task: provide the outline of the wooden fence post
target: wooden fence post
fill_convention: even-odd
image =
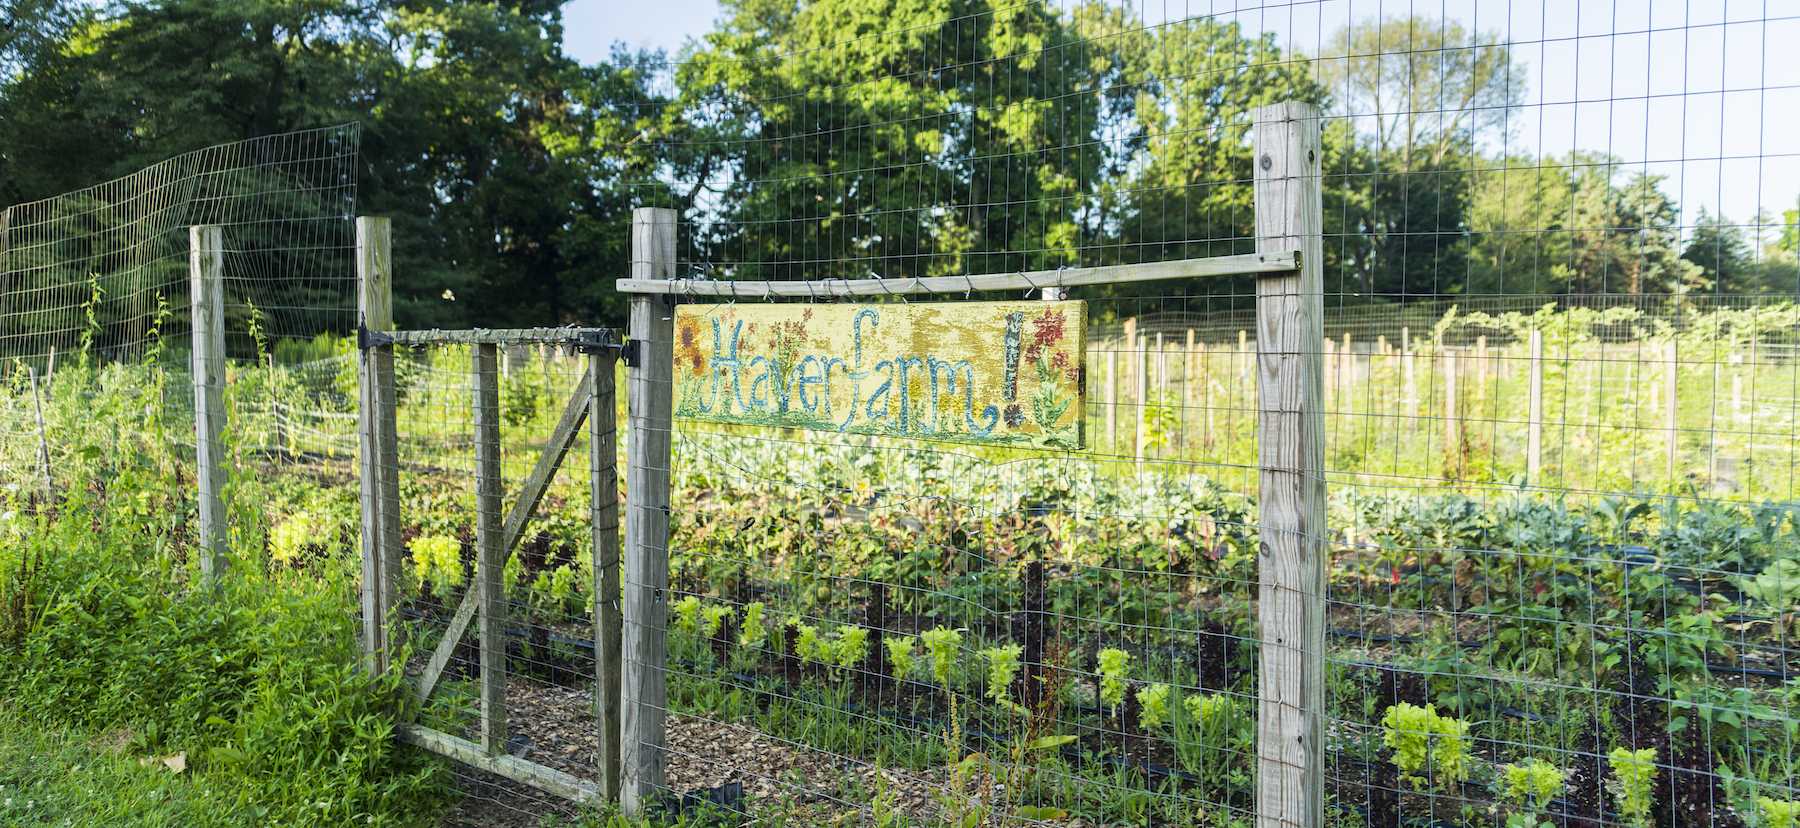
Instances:
[[[32,389],[35,417],[39,467],[46,507],[54,502],[55,492],[47,441],[47,428],[42,406],[39,379],[34,368],[28,367],[28,378]],[[205,433],[203,428],[200,433]]]
[[[359,362],[359,470],[362,518],[362,601],[365,653],[371,657],[371,668],[378,672],[387,670],[389,654],[398,650],[397,631],[389,625],[397,610],[399,567],[399,536],[397,432],[395,420],[393,346],[368,344],[362,350]],[[359,217],[356,222],[359,322],[364,333],[392,331],[390,224],[387,218]]]
[[[212,577],[224,574],[228,551],[227,517],[222,493],[227,482],[223,441],[226,418],[223,397],[226,374],[224,342],[223,257],[222,227],[215,225],[190,226],[190,278],[192,325],[192,370],[194,386],[197,463],[199,541],[202,551],[199,564],[204,575]]]
[[[1532,330],[1529,339],[1529,383],[1528,416],[1527,465],[1528,478],[1534,486],[1538,484],[1542,466],[1542,446],[1544,415],[1543,334],[1538,330]]]
[[[1415,356],[1410,346],[1410,337],[1409,330],[1403,326],[1402,331],[1401,361],[1402,359],[1404,408],[1406,420],[1404,424],[1410,432],[1416,425],[1415,419],[1417,412],[1418,396],[1415,372]]]
[[[599,752],[597,757],[601,792],[607,800],[617,800],[620,788],[621,643],[620,564],[615,372],[616,357],[611,352],[589,355],[587,362],[592,393],[588,422],[590,446],[591,524],[593,551],[593,609],[596,650],[597,719]]]
[[[1321,131],[1318,106],[1291,101],[1254,110],[1254,195],[1258,252],[1300,251],[1300,271],[1257,279],[1260,497],[1259,613],[1261,656],[1256,809],[1260,828],[1318,828],[1323,825],[1324,619],[1323,591],[1326,566],[1326,489],[1322,471],[1321,399],[1323,392]]]
[[[477,592],[481,674],[479,742],[483,751],[490,755],[505,752],[507,737],[505,637],[507,606],[505,595],[504,571],[508,550],[504,542],[503,482],[501,468],[498,346],[488,343],[473,345],[471,372],[474,451],[475,455],[477,568],[474,588]]]
[[[1115,344],[1106,351],[1105,419],[1107,432],[1106,439],[1116,453],[1117,437],[1117,417],[1119,402],[1119,352]]]
[[[1148,438],[1147,425],[1149,414],[1149,372],[1150,366],[1147,335],[1139,335],[1133,345],[1134,351],[1134,368],[1136,417],[1135,460],[1141,464],[1145,459]]]
[[[631,297],[629,323],[636,354],[628,363],[628,447],[622,646],[624,660],[622,686],[621,803],[624,814],[634,816],[658,800],[666,787],[666,627],[668,564],[669,495],[673,396],[673,296],[638,294]],[[675,277],[676,212],[666,208],[638,208],[633,212],[631,275],[634,279],[666,280]]]
[[[1440,357],[1443,369],[1445,393],[1444,400],[1444,433],[1446,457],[1456,458],[1452,463],[1452,467],[1460,469],[1459,454],[1460,445],[1459,398],[1459,379],[1457,357],[1454,353],[1443,352]]]
[[[1664,417],[1666,468],[1667,479],[1671,488],[1676,484],[1679,408],[1678,389],[1678,346],[1676,341],[1670,340],[1664,344],[1665,375],[1664,380],[1665,391],[1664,396]]]

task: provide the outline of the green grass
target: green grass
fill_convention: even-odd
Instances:
[[[158,762],[146,767],[130,750],[117,753],[89,735],[8,712],[0,714],[0,826],[91,826],[113,828],[208,828],[212,826],[255,826],[273,824],[267,809],[251,805],[256,791],[237,773],[174,773]]]

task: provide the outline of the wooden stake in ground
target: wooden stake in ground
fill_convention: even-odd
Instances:
[[[400,647],[398,626],[390,624],[397,612],[400,552],[397,434],[394,407],[394,369],[392,344],[369,344],[359,357],[359,476],[361,483],[362,531],[362,572],[364,644],[376,672],[387,670],[389,655]],[[359,324],[368,332],[392,331],[390,222],[387,218],[360,217],[356,220]]]
[[[1665,391],[1664,398],[1665,414],[1664,419],[1666,466],[1667,479],[1671,487],[1677,485],[1678,418],[1679,414],[1678,393],[1678,378],[1679,370],[1677,341],[1671,340],[1664,344],[1664,381]]]
[[[38,379],[35,369],[27,366],[28,377],[32,390],[37,429],[37,437],[40,471],[46,505],[54,501],[54,487],[47,444],[46,423],[44,418]]]
[[[1324,705],[1324,582],[1326,567],[1325,483],[1322,472],[1323,318],[1321,248],[1322,219],[1319,110],[1315,105],[1291,102],[1254,110],[1255,208],[1258,251],[1300,250],[1303,268],[1292,274],[1258,279],[1257,297],[1261,553],[1259,557],[1261,656],[1256,808],[1258,828],[1318,828],[1323,825]]]
[[[1529,339],[1529,375],[1527,461],[1528,478],[1534,486],[1541,483],[1544,412],[1543,336],[1541,331],[1532,330]]]
[[[210,577],[223,574],[228,558],[228,528],[223,493],[227,482],[223,438],[227,415],[223,399],[226,371],[224,343],[223,253],[222,228],[216,225],[190,226],[190,276],[193,350],[192,367],[195,395],[199,544],[203,551],[199,563],[203,574]]]
[[[1444,446],[1447,468],[1454,479],[1462,478],[1461,438],[1461,425],[1458,408],[1458,368],[1456,354],[1445,353],[1440,357],[1443,364],[1445,387],[1444,420]]]
[[[1135,460],[1141,464],[1145,459],[1148,437],[1147,431],[1149,383],[1149,364],[1147,336],[1140,336],[1135,344],[1133,364],[1134,368],[1136,415],[1136,441]]]
[[[1119,361],[1118,344],[1112,343],[1112,347],[1105,352],[1106,368],[1106,384],[1105,389],[1107,439],[1111,445],[1117,446],[1117,416],[1119,404]]]
[[[620,555],[615,376],[616,357],[610,352],[588,355],[586,366],[592,391],[589,415],[591,514],[593,573],[592,611],[594,622],[599,777],[601,793],[609,802],[618,799],[620,789],[621,663],[622,613],[620,603]]]
[[[473,345],[472,365],[476,500],[477,572],[473,588],[479,597],[478,615],[479,621],[481,682],[480,693],[480,749],[489,755],[505,752],[507,737],[505,634],[507,615],[504,576],[506,553],[501,499],[503,491],[501,468],[498,349],[494,344]]]
[[[625,524],[622,652],[621,805],[626,815],[635,816],[662,796],[666,787],[666,635],[672,410],[673,406],[673,308],[662,295],[632,295],[628,321],[636,353],[628,368],[627,514]],[[662,281],[674,278],[676,211],[665,208],[638,208],[633,213],[631,277]]]

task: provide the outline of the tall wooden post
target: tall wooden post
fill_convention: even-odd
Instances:
[[[1147,430],[1147,420],[1149,416],[1149,379],[1148,337],[1140,334],[1133,345],[1134,351],[1133,365],[1134,369],[1136,414],[1135,453],[1135,460],[1140,463],[1145,460],[1148,437]]]
[[[1326,567],[1326,489],[1322,472],[1321,398],[1323,394],[1321,129],[1317,106],[1291,101],[1254,110],[1254,195],[1258,252],[1300,251],[1301,270],[1258,279],[1257,301],[1260,487],[1260,702],[1256,807],[1259,828],[1318,828],[1323,825],[1324,620],[1323,592]]]
[[[593,554],[593,612],[596,649],[596,679],[598,742],[598,767],[603,797],[616,801],[620,787],[621,645],[620,564],[615,377],[616,357],[610,353],[590,355],[587,360],[592,396],[588,419],[590,448],[591,522]]]
[[[1460,445],[1459,378],[1457,357],[1454,353],[1444,352],[1441,356],[1445,390],[1444,407],[1444,436],[1446,457],[1459,457]],[[1460,462],[1453,460],[1452,466],[1460,468]]]
[[[215,225],[190,226],[190,278],[192,325],[192,371],[194,384],[197,462],[199,540],[201,549],[200,566],[203,574],[210,577],[224,574],[228,552],[227,517],[222,493],[227,481],[223,441],[226,418],[223,397],[226,374],[224,339],[223,256],[222,227]]]
[[[1538,484],[1542,466],[1542,450],[1544,415],[1543,335],[1541,331],[1532,330],[1529,339],[1529,376],[1527,466],[1528,478],[1534,486]]]
[[[28,377],[32,390],[36,427],[39,470],[42,481],[42,491],[46,505],[53,503],[55,496],[54,483],[51,472],[51,462],[47,442],[47,426],[43,411],[39,379],[34,368],[27,366]],[[208,433],[204,426],[197,426],[200,434]],[[203,422],[197,417],[197,422]],[[197,393],[201,392],[197,386]],[[198,377],[200,372],[195,372]]]
[[[362,517],[362,602],[365,649],[376,671],[387,670],[389,654],[400,646],[389,623],[397,610],[400,561],[399,543],[397,432],[394,414],[394,369],[392,344],[370,345],[362,349],[359,361],[359,470]],[[392,331],[390,224],[387,218],[359,217],[356,221],[359,325],[368,333]]]
[[[637,355],[628,369],[628,448],[622,643],[623,653],[621,763],[622,771],[621,804],[626,815],[635,815],[660,797],[666,787],[666,626],[668,567],[669,491],[673,398],[672,297],[638,294],[631,298],[629,324]],[[631,278],[667,281],[675,275],[676,212],[666,208],[638,208],[633,212]]]
[[[1117,416],[1119,404],[1119,367],[1120,363],[1118,347],[1115,343],[1106,353],[1106,375],[1105,398],[1107,439],[1117,452]]]
[[[1675,340],[1664,343],[1664,390],[1664,417],[1666,473],[1671,489],[1676,485],[1679,410],[1678,387],[1678,346]]]
[[[498,346],[487,343],[472,346],[472,404],[475,463],[477,564],[475,588],[478,598],[481,679],[480,696],[480,746],[490,756],[504,751],[507,740],[505,637],[507,606],[505,595],[504,570],[509,550],[504,542],[503,481],[501,474]]]

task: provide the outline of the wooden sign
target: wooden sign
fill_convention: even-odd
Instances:
[[[721,422],[1064,449],[1082,448],[1085,435],[1085,303],[1076,301],[851,304],[686,304],[677,306],[675,321],[676,416]]]

